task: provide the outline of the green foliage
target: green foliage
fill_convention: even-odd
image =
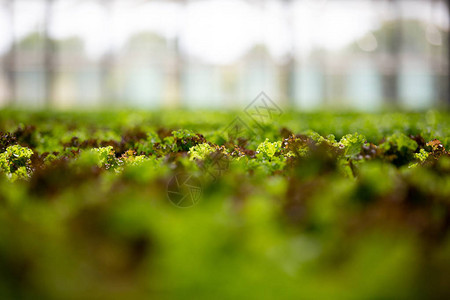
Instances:
[[[246,163],[245,165],[248,170],[259,171],[265,174],[272,174],[275,172],[283,170],[285,166],[286,158],[285,156],[280,155],[282,150],[282,145],[281,141],[271,142],[267,138],[263,143],[259,144],[256,150],[256,159],[245,159]]]
[[[202,160],[206,158],[209,154],[213,153],[216,149],[212,147],[207,143],[202,143],[204,144],[201,144],[191,147],[189,151],[191,161],[192,160],[196,160],[194,159]]]
[[[385,157],[386,159],[391,161],[398,166],[402,166],[407,164],[414,159],[414,152],[417,150],[418,146],[417,142],[402,133],[397,132],[387,137],[385,142],[380,145],[380,149],[384,151]]]
[[[119,166],[120,161],[116,159],[113,147],[111,145],[106,147],[94,148],[87,150],[81,152],[74,163],[79,166],[84,167],[96,166],[100,168],[103,168],[107,170],[111,169],[112,170]]]
[[[327,143],[329,142],[327,138],[322,136],[318,133],[314,131],[310,130],[308,130],[303,133],[316,143],[319,144],[323,143]],[[331,138],[332,136],[332,141],[330,142],[335,142],[335,138],[334,135],[330,135]]]
[[[403,152],[412,152],[416,150],[418,146],[416,142],[402,133],[396,133],[387,138],[385,143],[383,144],[382,148],[386,150],[392,149],[394,147]]]
[[[279,154],[281,150],[281,141],[273,142],[274,143],[269,142],[269,139],[266,139],[264,142],[259,145],[256,151],[256,157],[261,160],[266,160],[264,159],[272,160],[276,154]]]
[[[246,169],[249,170],[256,171],[260,171],[264,174],[273,174],[276,172],[282,171],[285,168],[286,164],[286,159],[283,157],[275,157],[269,160],[263,159],[261,161],[255,160],[248,160],[246,165]]]
[[[132,165],[134,166],[139,165],[145,162],[145,161],[149,159],[144,155],[139,155],[141,156],[128,156],[124,158],[123,159],[123,163],[124,161],[125,165]]]
[[[193,131],[184,129],[179,129],[181,130],[174,131],[173,130],[172,135],[175,139],[180,140],[187,140],[195,136],[196,135]]]
[[[414,156],[418,161],[422,163],[426,161],[429,156],[429,153],[423,149],[420,149],[419,153],[415,153]]]
[[[189,130],[186,130],[182,129],[184,130],[173,131],[172,134],[173,137],[166,138],[165,140],[165,144],[173,144],[172,150],[175,152],[184,151],[189,151],[190,148],[196,145],[205,141],[203,137],[200,135],[193,132]]]
[[[12,181],[19,179],[23,179],[28,178],[31,172],[30,169],[31,160],[30,159],[34,152],[30,149],[19,145],[15,145],[13,146],[9,146],[6,151],[0,154],[0,170],[6,174],[8,178]]]
[[[115,157],[114,150],[112,146],[108,146],[108,147],[95,148],[90,150],[92,154],[93,153],[95,154],[96,158],[97,164],[99,167],[103,167],[107,169],[113,168],[117,166],[117,161]]]
[[[357,133],[353,133],[355,134],[348,134],[343,137],[342,138],[339,143],[339,147],[344,147],[344,155],[347,157],[353,157],[360,153],[361,149],[362,146],[366,143],[366,139],[364,136]]]
[[[160,144],[161,140],[158,135],[154,132],[148,132],[147,135],[147,139],[144,141],[139,143],[136,149],[138,153],[143,153],[147,155],[152,154],[156,154],[156,152],[154,148],[155,144]]]
[[[327,112],[307,113],[285,112],[276,123],[266,125],[247,138],[228,138],[224,131],[238,113],[169,111],[157,112],[120,111],[108,112],[28,112],[2,111],[0,115],[0,169],[10,180],[0,175],[0,295],[6,299],[162,298],[181,299],[411,299],[450,295],[447,279],[450,268],[450,231],[449,227],[450,195],[450,154],[448,150],[450,115],[446,111],[419,113],[388,112],[376,114],[334,113]],[[190,209],[179,209],[169,201],[169,184],[177,173],[195,177],[199,182],[188,182],[188,193],[202,193],[199,203]],[[214,164],[222,152],[225,163],[220,169]]]

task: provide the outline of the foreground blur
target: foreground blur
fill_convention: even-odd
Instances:
[[[249,137],[234,137],[223,130],[236,115],[223,113],[162,112],[154,113],[19,113],[1,112],[0,125],[0,298],[5,299],[314,299],[449,299],[448,275],[450,268],[450,188],[449,113],[429,112],[425,114],[285,114],[281,119],[260,129]],[[201,181],[201,198],[197,205],[189,208],[178,207],[168,200],[168,182],[179,172],[190,173]],[[220,176],[212,179],[204,168],[214,152],[221,151],[230,161],[229,169]]]

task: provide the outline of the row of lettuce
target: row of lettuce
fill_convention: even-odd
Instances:
[[[0,155],[0,171],[11,181],[30,178],[36,168],[40,168],[62,159],[69,160],[73,166],[94,166],[118,173],[128,166],[146,163],[158,168],[181,168],[191,172],[200,171],[223,172],[233,167],[246,172],[261,172],[265,174],[273,174],[281,172],[298,159],[308,159],[312,152],[323,151],[323,155],[331,157],[338,162],[340,171],[350,177],[354,177],[358,165],[371,160],[378,160],[398,166],[411,168],[433,163],[443,156],[448,158],[449,154],[438,139],[427,141],[421,136],[408,136],[397,132],[387,137],[378,145],[368,143],[365,137],[359,133],[345,135],[338,141],[334,135],[323,136],[313,131],[295,135],[288,131],[280,134],[286,137],[276,141],[270,141],[267,137],[263,142],[257,143],[241,137],[228,136],[222,139],[222,145],[209,142],[201,135],[189,130],[179,130],[165,133],[150,132],[145,138],[141,135],[127,142],[117,143],[101,147],[92,147],[103,142],[81,141],[76,137],[72,138],[70,143],[63,144],[63,152],[41,153],[28,147],[20,145],[12,133],[2,133],[4,150]],[[107,141],[102,144],[112,144]]]

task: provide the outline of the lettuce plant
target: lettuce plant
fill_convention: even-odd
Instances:
[[[112,146],[108,146],[106,147],[94,148],[90,150],[92,152],[98,155],[98,159],[97,164],[99,167],[103,167],[107,169],[113,168],[118,166],[118,162],[115,157],[114,150]]]
[[[361,148],[366,142],[366,137],[357,133],[353,133],[355,134],[348,134],[343,137],[342,138],[339,142],[339,147],[344,149],[344,156],[349,157],[353,157],[360,153],[361,152]]]
[[[207,143],[204,143],[191,147],[189,150],[190,159],[193,160],[197,159],[202,160],[206,158],[207,156],[215,151],[215,148],[214,148]]]
[[[33,155],[33,151],[31,149],[17,145],[7,147],[6,151],[0,154],[0,170],[5,173],[8,178],[12,181],[19,179],[25,179],[30,177],[31,171],[31,156]]]
[[[256,157],[261,160],[267,159],[268,160],[272,160],[276,154],[280,153],[281,151],[281,141],[279,141],[271,143],[267,138],[264,142],[259,145],[256,151]]]

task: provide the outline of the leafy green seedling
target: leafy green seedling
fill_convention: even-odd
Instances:
[[[191,147],[189,150],[190,159],[192,160],[199,159],[197,160],[202,160],[206,158],[207,156],[215,151],[215,148],[214,148],[207,143],[204,143]]]
[[[113,147],[112,146],[108,146],[106,147],[94,148],[89,151],[96,153],[98,155],[98,159],[97,164],[100,167],[104,167],[107,169],[113,168],[118,166],[118,163],[115,156]]]
[[[345,148],[344,149],[344,156],[349,157],[353,157],[360,153],[361,152],[361,148],[366,142],[366,137],[357,133],[353,133],[355,134],[348,134],[343,137],[342,138],[339,143],[339,147]]]
[[[256,157],[261,160],[267,159],[270,160],[278,153],[281,151],[281,145],[282,145],[281,141],[279,141],[272,143],[267,138],[264,142],[259,145],[256,151]]]
[[[17,145],[7,147],[6,151],[0,154],[0,170],[5,173],[8,178],[12,181],[19,179],[29,178],[31,173],[31,167],[30,169],[31,161],[31,156],[33,155],[33,151],[31,149]]]

